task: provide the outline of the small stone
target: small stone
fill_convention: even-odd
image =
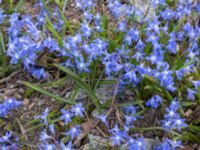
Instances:
[[[189,117],[193,112],[193,110],[192,109],[188,109],[185,113],[184,115],[187,117]]]
[[[14,95],[17,90],[18,89],[9,89],[5,90],[4,94],[8,96],[10,96]]]
[[[146,146],[146,150],[154,150],[156,146],[160,145],[160,141],[155,139],[145,138],[144,139]],[[128,145],[126,144],[122,144],[124,145],[120,146],[120,150],[127,150],[128,149]]]
[[[21,88],[17,91],[21,94],[22,94],[26,91],[22,88]]]
[[[23,102],[23,104],[27,106],[29,103],[30,102],[29,99],[25,98]]]
[[[151,7],[151,0],[133,0],[135,8],[141,12],[143,16],[144,15],[145,15],[148,10],[147,16],[145,17],[150,18],[155,14],[155,10],[154,12],[152,5]],[[149,10],[148,8],[149,6]]]
[[[96,95],[100,102],[102,104],[106,103],[108,100],[112,99],[114,94],[115,86],[106,84],[107,85],[103,85],[96,89]]]
[[[20,94],[16,93],[15,93],[13,97],[15,97],[17,99],[22,99],[22,96]]]
[[[102,150],[106,148],[108,143],[109,143],[109,140],[105,138],[102,138],[102,137],[91,134],[88,135],[89,141],[89,145],[93,148],[99,147],[98,148],[99,150],[103,149]],[[99,144],[100,143],[102,144]]]

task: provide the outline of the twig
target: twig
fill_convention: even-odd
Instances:
[[[19,70],[12,73],[12,74],[7,77],[4,78],[0,80],[0,84],[1,84],[9,80],[20,72],[22,70]]]
[[[117,107],[115,107],[116,111],[115,113],[119,122],[119,123],[123,128],[124,124],[120,117],[120,113]]]
[[[21,132],[24,137],[26,141],[28,141],[28,137],[26,133],[26,131],[23,126],[19,120],[19,119],[16,118],[17,121],[19,125]]]
[[[149,5],[142,19],[142,20],[146,18],[150,9],[150,7],[152,3],[152,0],[149,4]]]

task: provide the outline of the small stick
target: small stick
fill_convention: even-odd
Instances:
[[[13,72],[12,74],[7,77],[4,78],[0,80],[0,84],[1,84],[9,80],[20,72],[20,70]]]

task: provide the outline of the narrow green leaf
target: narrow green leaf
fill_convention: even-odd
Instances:
[[[1,32],[0,34],[0,41],[2,49],[2,52],[0,53],[5,53],[6,52],[4,42],[3,34]]]
[[[46,16],[47,28],[48,28],[55,38],[59,39],[58,40],[59,45],[62,46],[63,45],[62,40],[62,39],[59,34],[56,30],[55,28],[54,30],[54,27],[52,23],[51,22],[51,21],[47,15]]]
[[[99,101],[96,96],[95,94],[85,82],[73,72],[66,68],[62,66],[55,64],[53,65],[58,68],[60,70],[66,73],[71,79],[75,81],[78,86],[84,90],[85,90],[85,91],[90,97],[93,101],[96,106],[97,107],[99,108],[100,106]]]
[[[186,101],[181,101],[181,106],[185,107],[197,105],[197,103],[196,102]]]
[[[200,134],[200,127],[198,126],[196,126],[191,124],[187,127],[190,129]]]
[[[59,9],[59,12],[63,21],[64,21],[64,26],[65,24],[67,30],[68,28],[70,32],[73,33],[73,29],[71,27],[70,23],[67,19],[63,12]]]
[[[46,95],[53,98],[58,101],[67,103],[71,104],[75,104],[76,103],[70,100],[67,100],[56,95],[51,93],[36,85],[34,85],[31,83],[27,82],[23,82],[23,84],[30,88],[34,89],[34,90]]]
[[[151,51],[152,46],[151,43],[147,43],[145,49],[144,50],[147,56],[149,56]]]
[[[121,104],[117,104],[118,107],[124,107],[136,105],[140,105],[144,103],[144,100],[137,100],[133,101],[127,102]]]
[[[159,90],[162,89],[162,91],[169,100],[173,100],[173,96],[163,87],[161,87],[159,81],[152,77],[147,75],[144,75],[143,78],[148,80],[156,86],[160,87]]]
[[[109,44],[108,49],[110,53],[111,53],[117,49],[115,48],[119,48],[120,46],[117,42],[110,40],[109,39]]]
[[[25,0],[20,0],[17,4],[15,8],[15,11],[20,12],[25,2]]]

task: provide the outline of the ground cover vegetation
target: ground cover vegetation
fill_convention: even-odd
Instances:
[[[29,149],[54,150],[93,149],[164,150],[189,149],[198,149],[200,144],[200,51],[199,47],[200,28],[199,24],[200,2],[193,0],[158,0],[148,1],[148,7],[140,8],[136,6],[137,1],[103,0],[76,0],[72,1],[66,0],[41,0],[37,1],[13,0],[0,0],[0,136],[0,149],[12,150]],[[89,135],[98,136],[99,140],[89,143]],[[153,140],[153,144],[149,146],[149,139]],[[94,147],[90,145],[96,143]]]

